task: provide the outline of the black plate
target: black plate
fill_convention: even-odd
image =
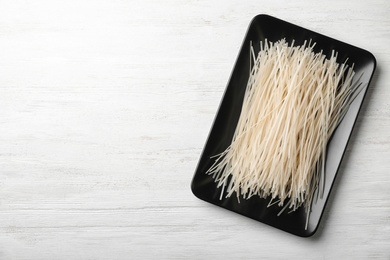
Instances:
[[[267,15],[258,15],[251,22],[237,59],[207,141],[198,164],[191,186],[193,194],[203,200],[296,235],[304,237],[313,235],[316,231],[345,150],[359,111],[376,66],[376,61],[373,55],[367,51],[289,23]],[[316,41],[315,51],[321,51],[329,57],[332,50],[336,50],[338,54],[338,62],[343,62],[348,58],[348,65],[354,64],[355,76],[355,81],[362,75],[360,80],[365,86],[359,95],[351,105],[347,114],[335,132],[328,145],[325,178],[325,185],[324,196],[313,204],[307,229],[305,229],[306,217],[303,207],[294,212],[277,216],[280,210],[278,206],[267,207],[268,200],[254,197],[248,200],[241,199],[239,203],[235,196],[220,199],[221,190],[217,188],[213,178],[205,173],[214,161],[211,157],[224,151],[230,144],[240,115],[242,103],[249,74],[249,52],[250,42],[257,43],[266,39],[272,42],[285,38],[290,43],[295,39],[295,45],[301,45],[306,40]]]

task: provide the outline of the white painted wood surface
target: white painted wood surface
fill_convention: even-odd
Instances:
[[[34,1],[0,0],[0,259],[272,259],[390,259],[390,2],[386,0],[370,1],[286,1],[170,1],[78,0],[58,1],[40,0]],[[310,238],[300,238],[203,202],[194,197],[190,190],[191,179],[248,25],[253,16],[266,13],[371,51],[377,57],[378,67],[355,129],[321,225],[316,235]]]

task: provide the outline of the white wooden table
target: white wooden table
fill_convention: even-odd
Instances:
[[[270,1],[151,1],[98,0],[38,1],[0,0],[0,259],[272,259],[390,259],[390,2],[386,0],[370,1]],[[318,232],[312,238],[300,238],[203,202],[194,197],[190,190],[190,182],[251,17],[261,13],[266,13],[371,51],[377,58],[378,65]]]

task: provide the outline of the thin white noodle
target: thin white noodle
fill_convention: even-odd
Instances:
[[[313,50],[315,43],[307,42],[300,46],[294,46],[294,41],[289,45],[284,39],[274,43],[267,41],[260,43],[260,51],[256,54],[251,44],[250,49],[250,74],[244,97],[241,113],[230,146],[223,152],[215,156],[215,162],[207,172],[217,183],[217,187],[222,187],[221,196],[229,197],[234,194],[239,198],[248,199],[255,195],[264,198],[271,197],[268,207],[276,203],[281,209],[279,216],[287,207],[293,211],[304,205],[308,220],[313,199],[324,192],[325,179],[326,147],[329,139],[348,109],[350,104],[362,88],[360,84],[351,85],[354,74],[353,67],[348,67],[346,63],[341,64],[337,63],[337,53],[333,52],[329,59],[321,52],[316,54]]]

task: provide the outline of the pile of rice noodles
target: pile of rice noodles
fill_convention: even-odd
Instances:
[[[326,149],[329,138],[347,111],[349,105],[357,94],[359,85],[353,86],[352,79],[354,75],[353,66],[349,68],[346,63],[340,64],[336,62],[337,54],[333,51],[329,59],[321,52],[316,54],[313,50],[315,43],[305,43],[300,46],[289,45],[284,39],[274,43],[266,41],[260,43],[260,50],[256,55],[251,45],[251,68],[241,112],[231,144],[224,152],[213,157],[216,161],[206,173],[213,177],[218,187],[222,187],[221,196],[229,197],[234,194],[245,199],[255,196],[271,199],[270,203],[279,205],[281,209],[279,215],[288,207],[292,212],[303,205],[309,215],[314,195],[318,196],[318,189],[323,190]]]

